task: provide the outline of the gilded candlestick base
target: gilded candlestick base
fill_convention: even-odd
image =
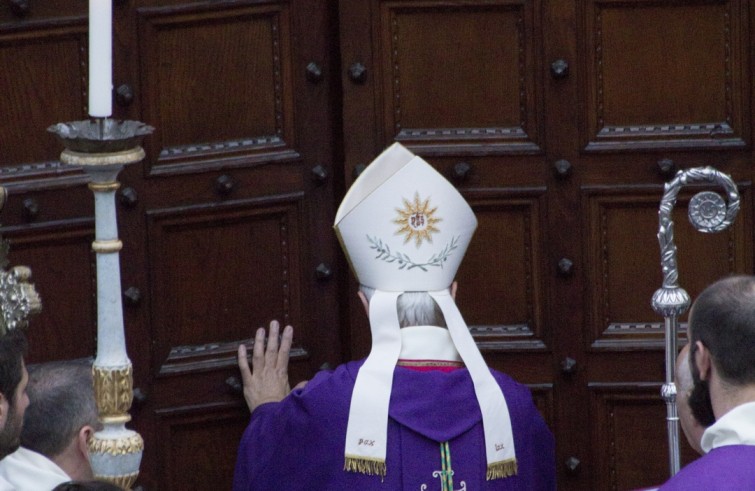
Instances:
[[[90,458],[94,472],[95,478],[111,482],[129,491],[138,477],[140,465],[144,448],[144,441],[138,433],[127,429],[122,424],[115,428],[111,427],[99,432],[95,433],[88,443]]]
[[[129,413],[133,398],[133,384],[132,367],[129,363],[126,367],[102,367],[95,364],[93,368],[94,391],[100,419],[104,426],[103,430],[96,432],[88,444],[91,464],[96,478],[116,484],[127,490],[133,485],[138,477],[145,442],[139,434],[126,428],[125,424],[131,420]]]

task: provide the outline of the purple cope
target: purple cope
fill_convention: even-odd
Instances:
[[[437,371],[422,372],[403,367],[395,367],[390,404],[385,478],[344,471],[344,445],[351,397],[357,373],[363,360],[340,365],[336,370],[319,372],[303,389],[295,390],[281,402],[264,404],[256,408],[244,433],[239,447],[232,491],[266,490],[396,490],[427,491],[444,489],[441,483],[441,444],[447,441],[450,452],[451,487],[456,491],[500,490],[539,491],[555,491],[555,444],[553,436],[534,404],[529,389],[502,373],[491,370],[506,399],[511,419],[518,466],[517,475],[486,481],[486,459],[481,415],[469,372],[464,367],[447,373]]]
[[[679,472],[660,487],[658,491],[744,491],[755,490],[755,445],[728,445],[713,449],[708,453],[683,467]]]

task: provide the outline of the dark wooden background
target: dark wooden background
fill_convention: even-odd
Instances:
[[[650,298],[661,283],[657,212],[664,185],[678,169],[710,165],[732,175],[740,187],[743,208],[732,229],[709,237],[693,231],[684,214],[692,191],[682,191],[675,216],[681,285],[693,296],[716,277],[753,270],[752,137],[752,4],[745,0],[301,0],[255,1],[114,0],[115,118],[144,121],[157,129],[145,142],[146,160],[122,171],[117,199],[127,340],[138,392],[131,424],[147,441],[139,484],[147,491],[229,489],[238,441],[248,417],[239,389],[234,349],[274,317],[297,327],[292,382],[311,377],[320,368],[367,354],[370,334],[354,293],[355,286],[331,228],[335,208],[360,169],[393,141],[401,141],[455,182],[478,214],[480,226],[459,273],[459,304],[490,364],[528,384],[557,439],[559,490],[625,490],[663,481],[668,473],[664,410],[659,394],[663,373],[662,319],[651,310]],[[0,180],[10,192],[0,231],[11,243],[11,263],[30,265],[45,310],[30,326],[30,362],[94,355],[96,327],[93,197],[80,170],[59,164],[60,144],[45,130],[50,124],[87,118],[87,3],[67,0],[6,0],[0,6]],[[684,442],[685,462],[694,457]]]

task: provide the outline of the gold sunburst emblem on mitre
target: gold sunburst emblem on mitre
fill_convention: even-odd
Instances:
[[[421,246],[424,240],[432,244],[432,234],[440,231],[435,225],[443,219],[435,216],[438,207],[431,208],[429,197],[423,201],[420,197],[416,191],[412,202],[403,197],[403,208],[396,210],[399,216],[393,222],[401,227],[395,232],[395,235],[404,235],[404,244],[414,240],[417,249]]]

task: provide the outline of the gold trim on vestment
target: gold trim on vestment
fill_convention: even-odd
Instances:
[[[409,367],[444,367],[463,368],[464,366],[463,361],[456,361],[434,360],[411,360],[399,359],[396,366]]]
[[[358,457],[346,455],[345,458],[344,471],[356,472],[368,475],[379,475],[382,481],[386,475],[386,464],[384,460],[375,458],[363,457]]]
[[[517,462],[515,458],[493,463],[488,465],[486,479],[489,480],[504,478],[518,474],[517,473]]]

